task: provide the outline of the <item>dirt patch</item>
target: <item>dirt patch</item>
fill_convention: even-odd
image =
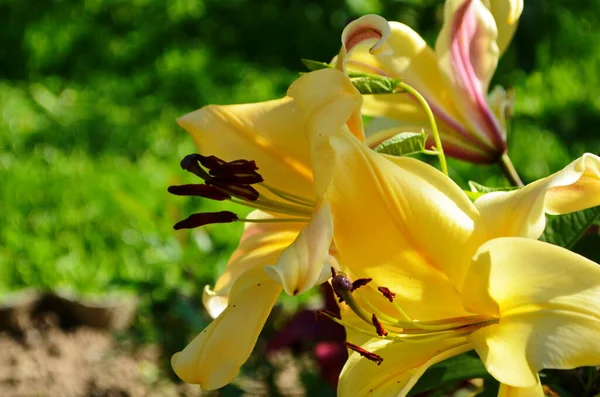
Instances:
[[[57,313],[50,311],[27,313],[14,318],[11,329],[0,332],[0,396],[9,397],[109,397],[198,396],[202,394],[198,387],[170,382],[168,375],[160,372],[158,364],[160,353],[156,347],[136,349],[122,342],[118,342],[109,331],[82,325],[65,328],[60,325],[64,322]]]

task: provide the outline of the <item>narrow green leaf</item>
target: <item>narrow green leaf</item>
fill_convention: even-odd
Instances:
[[[600,219],[600,206],[563,215],[546,215],[547,221],[546,227],[540,239],[540,240],[569,249],[571,249],[584,234],[587,229],[596,221]]]
[[[399,93],[396,89],[401,82],[401,80],[382,76],[364,76],[362,77],[352,78],[351,80],[354,86],[360,93],[365,95],[378,94],[384,94]]]
[[[418,133],[408,132],[403,132],[383,142],[374,149],[376,152],[396,156],[401,156],[413,153],[417,153],[424,150],[427,138],[427,133],[423,132]]]
[[[511,186],[505,187],[488,187],[480,184],[473,181],[469,181],[468,184],[469,186],[473,192],[486,193],[501,191],[510,191],[517,190],[520,188],[518,187]]]
[[[411,390],[410,395],[422,393],[448,383],[467,379],[478,378],[485,378],[490,377],[479,357],[470,353],[465,353],[451,358],[436,364],[428,369]]]
[[[302,62],[310,71],[314,71],[327,68],[329,68],[334,67],[324,62],[306,59],[301,59]]]

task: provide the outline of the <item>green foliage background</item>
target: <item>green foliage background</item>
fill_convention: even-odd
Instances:
[[[176,117],[210,103],[233,103],[268,100],[281,96],[303,68],[299,58],[327,61],[338,51],[340,34],[347,20],[370,11],[411,25],[433,45],[442,17],[442,0],[264,0],[169,0],[0,0],[0,292],[6,292],[31,286],[46,289],[71,289],[82,295],[127,290],[139,295],[144,305],[137,326],[143,339],[154,339],[158,313],[179,296],[197,297],[205,283],[210,283],[223,266],[241,231],[238,225],[211,226],[191,232],[173,232],[172,224],[186,215],[214,204],[168,196],[166,186],[193,180],[179,168],[180,157],[195,150],[188,135],[175,124]],[[516,89],[515,119],[509,136],[511,157],[526,182],[558,170],[584,151],[600,152],[600,97],[598,93],[600,62],[600,2],[596,0],[526,0],[520,26],[511,48],[501,61],[494,82]],[[470,178],[487,185],[505,183],[494,167],[473,168],[467,164],[452,161],[452,172],[461,185]],[[199,304],[195,301],[177,306],[181,317],[197,318],[190,327],[195,330],[207,321],[201,314],[186,316]]]

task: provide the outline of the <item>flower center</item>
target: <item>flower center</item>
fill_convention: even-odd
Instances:
[[[306,222],[310,220],[316,203],[312,201],[294,194],[277,189],[266,184],[259,173],[255,161],[241,159],[227,162],[215,156],[203,156],[199,154],[191,154],[184,157],[181,163],[181,168],[203,179],[204,184],[190,184],[171,186],[167,189],[172,194],[184,196],[197,196],[219,201],[226,200],[252,208],[284,216],[278,216],[266,219],[251,219],[241,218],[231,211],[196,213],[174,225],[175,229],[193,228],[213,223],[246,222],[260,223],[289,222]]]
[[[391,316],[383,312],[361,295],[362,305],[352,294],[359,288],[370,283],[373,279],[367,278],[362,278],[352,281],[342,273],[337,273],[332,267],[332,287],[340,303],[344,303],[368,326],[362,327],[347,323],[329,311],[323,311],[319,314],[332,320],[349,329],[377,338],[410,343],[425,343],[437,340],[466,335],[481,327],[497,323],[498,319],[487,316],[476,315],[448,318],[431,321],[420,321],[410,318],[395,300],[396,294],[385,287],[380,286],[376,289],[387,299],[394,308],[398,316]],[[347,347],[357,352],[366,358],[380,365],[382,358],[351,343],[346,343]]]

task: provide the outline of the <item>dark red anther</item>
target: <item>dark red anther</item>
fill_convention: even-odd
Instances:
[[[198,154],[197,157],[201,165],[210,170],[217,168],[227,163],[223,160],[213,155],[209,156],[203,156]]]
[[[181,196],[197,196],[207,198],[214,200],[221,201],[226,200],[231,198],[231,196],[220,189],[214,186],[210,186],[202,184],[187,184],[183,185],[169,186],[168,191],[169,193]]]
[[[373,313],[372,318],[372,322],[375,327],[376,331],[379,336],[383,337],[388,335],[388,332],[386,331],[381,323],[377,317],[376,314]]]
[[[318,310],[320,311],[316,311],[315,314],[316,318],[320,320],[321,319],[325,318],[330,319],[331,317],[339,319],[341,319],[340,315],[333,312],[329,310]]]
[[[376,362],[378,366],[379,365],[383,362],[383,358],[380,356],[374,353],[368,351],[357,345],[353,344],[349,342],[345,342],[346,347],[356,352],[367,359],[371,361]]]
[[[264,180],[260,174],[254,172],[250,173],[228,174],[216,176],[211,175],[210,181],[207,181],[207,183],[216,184],[235,184],[239,185],[248,184],[253,184],[263,182]]]
[[[382,293],[382,295],[386,298],[391,302],[393,302],[394,298],[395,298],[396,294],[390,291],[388,288],[384,287],[378,287],[378,291]]]
[[[239,197],[245,200],[252,201],[256,201],[259,197],[259,192],[250,185],[236,185],[228,184],[212,183],[211,181],[211,185],[221,188],[225,190],[233,196]]]
[[[198,154],[191,154],[186,156],[181,160],[180,164],[183,169],[188,171],[205,180],[213,178],[200,166],[199,161],[202,156]]]
[[[370,278],[361,278],[352,282],[352,287],[351,292],[352,292],[361,287],[367,284],[373,280]]]
[[[337,274],[337,273],[334,267],[331,267],[330,270],[331,270],[332,278],[335,278]]]
[[[228,223],[236,221],[238,217],[235,213],[228,211],[219,211],[221,212],[203,213],[199,213],[193,214],[186,219],[179,222],[174,225],[174,230],[187,229],[198,227],[209,224],[218,223]]]
[[[254,173],[258,168],[256,165],[255,161],[243,160],[240,159],[225,163],[218,166],[210,169],[210,174],[216,176],[228,175],[235,174],[245,174]]]

